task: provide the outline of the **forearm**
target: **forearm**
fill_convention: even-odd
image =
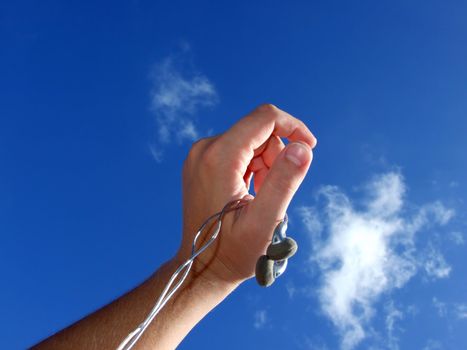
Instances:
[[[179,259],[172,259],[166,263],[153,275],[141,285],[110,304],[46,340],[33,348],[37,350],[56,349],[116,349],[122,340],[142,322],[154,305],[169,278],[181,262]],[[190,274],[185,282],[174,296],[165,306],[136,345],[134,349],[156,349],[160,350],[173,349],[179,344],[188,333],[202,318],[236,288],[235,284],[228,283],[207,277],[202,274]]]

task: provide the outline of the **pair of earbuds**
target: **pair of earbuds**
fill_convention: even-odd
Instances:
[[[267,247],[266,255],[262,255],[257,261],[255,275],[259,286],[268,287],[273,284],[276,279],[286,270],[288,259],[294,255],[298,248],[296,241],[291,238],[286,236],[287,225],[288,221],[287,215],[285,215],[284,220],[279,223],[274,230],[271,244]]]

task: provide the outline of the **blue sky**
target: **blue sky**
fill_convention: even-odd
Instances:
[[[20,1],[0,3],[0,271],[3,281],[0,291],[0,336],[6,349],[23,349],[107,303],[147,277],[158,266],[173,255],[178,246],[181,223],[180,171],[192,139],[222,132],[261,102],[272,102],[306,122],[319,139],[310,172],[289,210],[289,232],[301,245],[286,273],[271,289],[259,289],[252,280],[243,285],[191,332],[179,349],[215,348],[232,349],[463,349],[467,343],[466,205],[467,93],[467,3],[459,1],[313,1],[198,2],[108,1]]]

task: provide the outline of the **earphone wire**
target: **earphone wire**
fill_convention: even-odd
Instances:
[[[156,303],[144,321],[123,340],[118,347],[117,350],[131,350],[146,330],[157,315],[170,299],[177,291],[186,279],[192,267],[194,260],[210,246],[217,238],[221,230],[223,218],[226,213],[235,210],[240,209],[250,201],[249,199],[239,199],[228,202],[221,211],[211,216],[202,223],[193,240],[191,255],[184,263],[180,265],[172,275],[158,299]],[[215,219],[217,220],[216,226],[214,231],[210,238],[197,250],[196,245],[198,239],[201,235],[208,224]],[[172,285],[179,275],[184,269],[185,271],[177,283],[171,288]]]

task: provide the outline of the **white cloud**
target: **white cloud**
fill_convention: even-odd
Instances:
[[[404,318],[404,313],[400,310],[395,307],[393,301],[390,301],[385,308],[387,312],[385,322],[386,326],[387,338],[387,347],[392,350],[399,350],[398,342],[399,344],[399,339],[396,335],[397,326],[396,328],[396,322]]]
[[[462,320],[467,319],[467,303],[460,303],[452,302],[454,303],[443,302],[434,297],[432,300],[434,306],[437,310],[439,316],[443,318],[447,317],[450,319],[457,318],[455,319]]]
[[[465,303],[457,303],[456,305],[455,303],[454,310],[455,316],[459,319],[467,319],[467,304]]]
[[[163,159],[163,154],[162,150],[158,148],[154,145],[150,145],[150,151],[153,157],[156,161],[157,162],[161,162]]]
[[[189,120],[186,120],[181,126],[177,133],[177,136],[179,140],[187,139],[193,141],[199,138],[198,132],[195,126],[193,121]]]
[[[439,350],[443,349],[443,347],[441,343],[439,341],[430,339],[430,340],[427,341],[427,343],[423,349],[424,350]]]
[[[462,233],[458,231],[454,231],[449,234],[449,238],[454,244],[459,245],[464,245],[465,241],[464,237]]]
[[[169,56],[155,66],[151,74],[153,86],[150,92],[151,102],[151,108],[156,118],[157,125],[158,145],[151,145],[152,153],[157,161],[161,161],[163,152],[162,149],[163,145],[175,141],[180,143],[186,140],[193,141],[199,138],[200,134],[194,120],[196,115],[202,107],[211,107],[218,103],[218,94],[213,84],[206,76],[191,69],[179,59],[177,60],[175,56]]]
[[[449,183],[449,187],[454,188],[460,187],[459,186],[459,182],[457,181],[452,181]]]
[[[439,301],[436,297],[433,297],[432,302],[433,302],[433,306],[437,309],[438,315],[441,317],[446,317],[447,315],[447,306],[445,302],[443,302]]]
[[[400,173],[391,172],[373,178],[365,187],[366,191],[362,200],[355,203],[335,186],[324,186],[319,192],[320,198],[326,199],[323,210],[316,207],[304,207],[300,209],[301,216],[310,233],[312,244],[311,262],[321,271],[321,282],[317,292],[323,313],[330,319],[341,333],[341,348],[347,350],[352,349],[368,335],[368,325],[374,314],[374,304],[384,294],[403,286],[423,267],[434,278],[448,276],[449,268],[439,252],[434,249],[420,255],[415,246],[415,236],[418,231],[435,224],[446,225],[455,213],[438,202],[426,204],[419,208],[414,215],[409,216],[404,209],[406,188],[403,178]],[[387,321],[388,330],[393,329],[393,321],[400,316],[395,310]]]
[[[428,276],[434,278],[444,278],[448,277],[452,269],[446,262],[444,257],[439,250],[437,250],[430,244],[427,252],[425,255],[425,261],[423,262],[423,266]]]
[[[267,314],[266,310],[259,310],[255,312],[254,317],[254,328],[259,329],[260,329],[264,328],[268,321]]]
[[[290,299],[293,299],[297,292],[297,289],[293,283],[289,282],[285,285],[285,286],[287,293]]]
[[[412,304],[407,306],[406,311],[407,314],[413,317],[417,315],[418,314],[420,310],[419,309],[416,305]]]
[[[447,224],[451,220],[455,214],[455,210],[447,208],[439,201],[434,202],[423,205],[412,219],[411,217],[411,222],[409,222],[407,228],[409,233],[415,233],[424,227],[428,227],[434,224],[443,225]]]

